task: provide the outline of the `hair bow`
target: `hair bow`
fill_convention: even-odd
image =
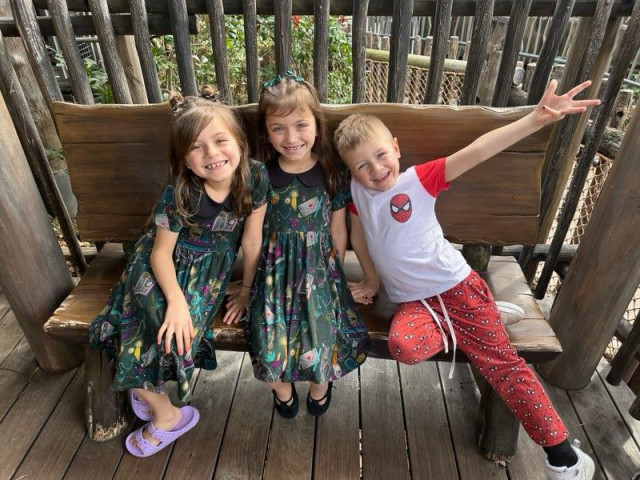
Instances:
[[[278,74],[272,79],[263,83],[262,88],[264,89],[272,87],[280,83],[283,78],[288,78],[298,83],[302,83],[304,80],[302,77],[298,76],[293,72],[289,70],[284,73],[284,77]]]

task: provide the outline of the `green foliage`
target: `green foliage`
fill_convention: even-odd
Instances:
[[[331,17],[329,27],[329,60],[328,99],[329,103],[348,103],[351,99],[351,78],[352,72],[351,43],[342,25],[344,18]],[[242,16],[229,16],[225,16],[226,41],[231,92],[231,96],[236,104],[242,104],[248,101],[246,85],[247,81],[244,25]],[[313,78],[313,16],[293,16],[292,21],[292,69],[311,82]],[[197,85],[211,84],[215,85],[216,81],[209,23],[206,16],[198,16],[198,34],[191,37],[192,56]],[[179,90],[179,80],[175,58],[175,49],[172,36],[155,37],[152,41],[152,53],[156,63],[162,88],[166,98],[171,90]],[[275,21],[273,16],[259,16],[257,22],[257,41],[260,82],[271,79],[275,74],[275,43],[274,39]]]

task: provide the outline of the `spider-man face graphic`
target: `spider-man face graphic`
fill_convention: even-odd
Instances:
[[[390,212],[392,217],[397,221],[401,223],[404,223],[408,221],[411,215],[412,211],[412,207],[410,197],[406,194],[398,194],[393,196],[390,202]]]

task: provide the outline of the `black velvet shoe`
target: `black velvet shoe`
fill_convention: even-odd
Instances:
[[[291,382],[292,393],[290,398],[286,402],[279,399],[276,394],[275,390],[272,390],[273,394],[273,399],[275,408],[278,414],[285,419],[289,419],[293,418],[297,415],[299,408],[299,402],[297,393],[295,388],[295,384]]]
[[[332,386],[333,382],[329,382],[327,390],[325,394],[322,398],[317,400],[312,398],[309,391],[307,398],[307,409],[309,414],[313,416],[319,416],[323,414],[328,410],[331,400]],[[320,403],[324,401],[324,403]]]

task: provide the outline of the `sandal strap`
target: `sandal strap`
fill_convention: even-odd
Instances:
[[[150,435],[161,443],[165,442],[171,439],[175,434],[174,432],[170,432],[156,428],[150,421],[148,428],[148,431]]]

